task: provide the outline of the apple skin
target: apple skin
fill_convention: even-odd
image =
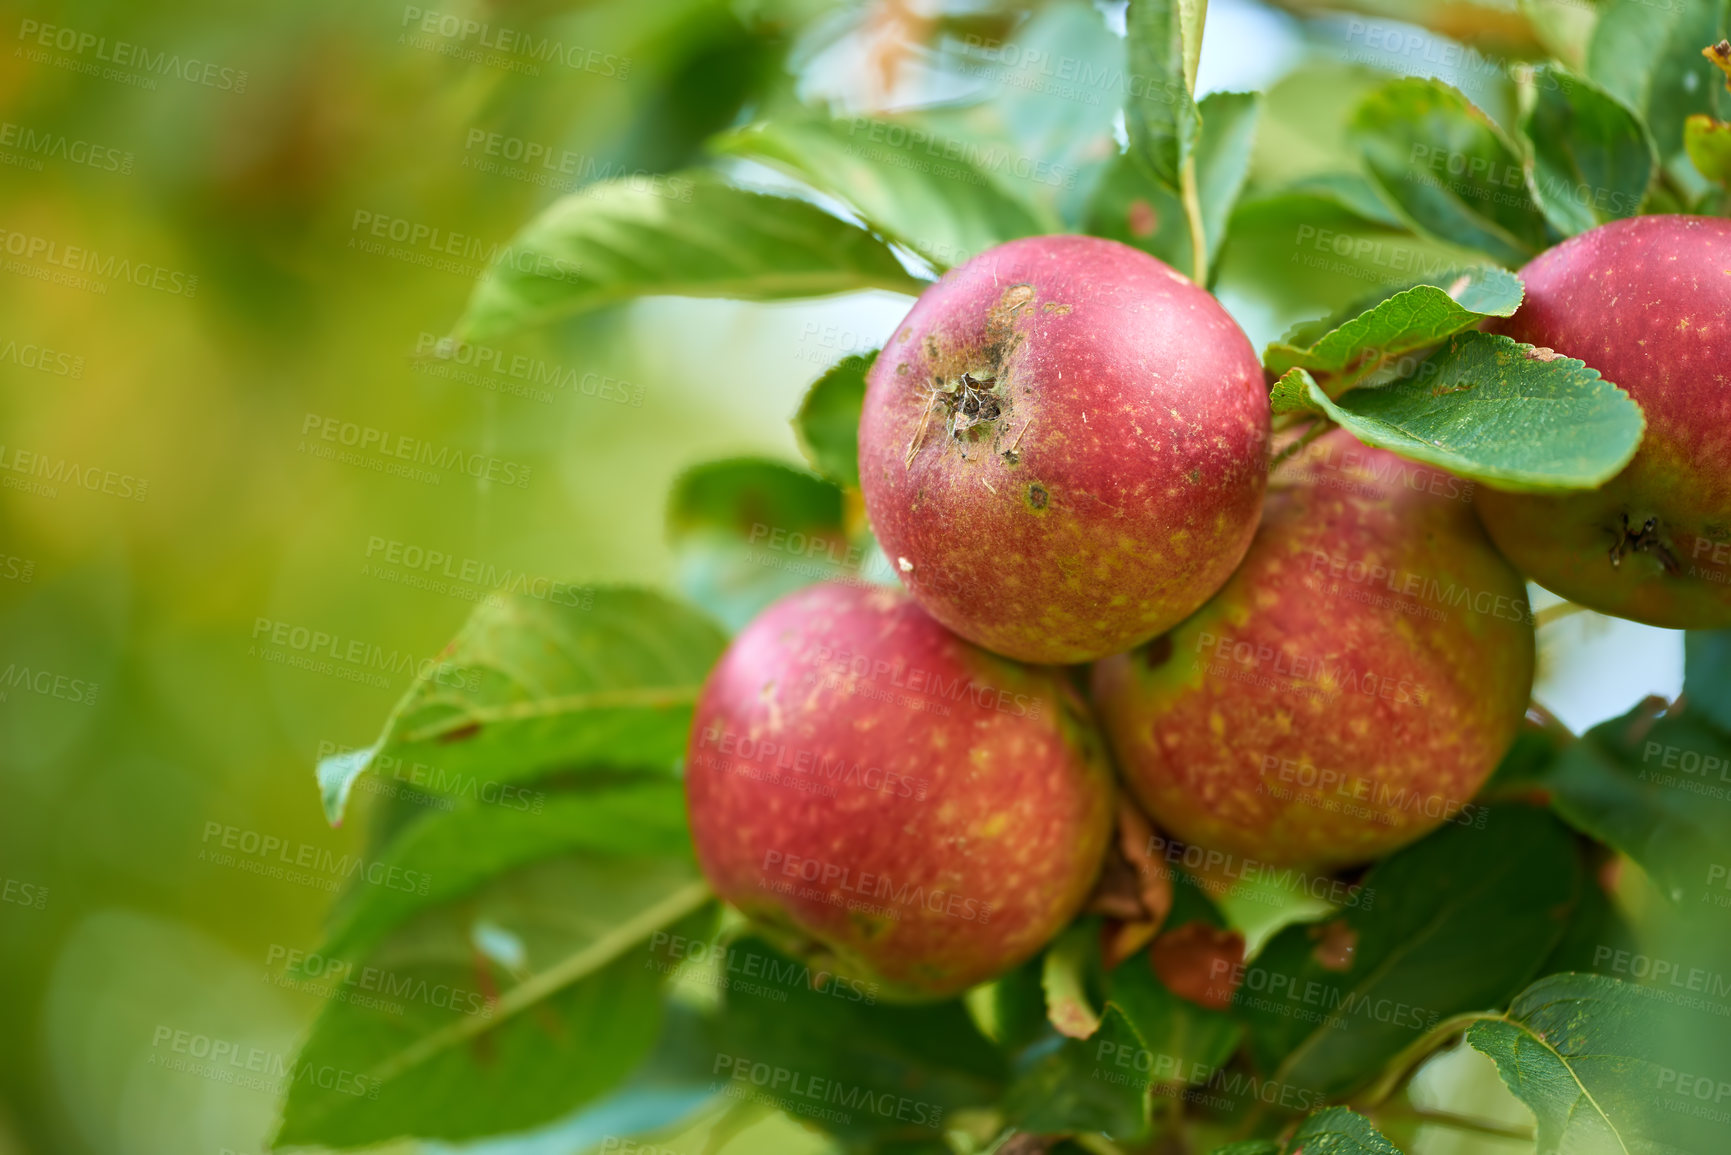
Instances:
[[[1269,410],[1262,368],[1248,339],[1214,298],[1159,260],[1116,242],[1081,235],[1024,238],[993,248],[947,274],[921,296],[869,371],[859,434],[861,486],[877,539],[908,589],[934,618],[976,644],[1026,662],[1077,663],[1119,652],[1170,627],[1200,606],[1230,575],[1253,535],[1265,485]],[[933,391],[966,375],[991,382],[975,415],[963,408],[952,436],[950,409],[964,394]]]
[[[952,995],[1017,965],[1037,952],[1077,913],[1099,875],[1114,820],[1115,791],[1105,746],[1079,693],[1059,670],[1023,667],[976,648],[944,630],[898,589],[830,583],[798,591],[772,605],[738,636],[708,678],[695,711],[686,771],[688,811],[699,864],[717,893],[754,919],[776,944],[822,970],[879,984],[887,1001],[916,1001]]]
[[[1471,486],[1450,475],[1364,446],[1336,429],[1275,470],[1258,535],[1234,577],[1201,611],[1146,647],[1094,664],[1093,697],[1128,788],[1158,824],[1184,841],[1258,862],[1327,869],[1379,858],[1447,821],[1476,825],[1485,812],[1470,801],[1513,741],[1528,705],[1535,657],[1531,614],[1522,580],[1487,540],[1470,511]]]
[[[1527,294],[1519,310],[1495,331],[1579,359],[1630,394],[1645,411],[1647,426],[1642,444],[1625,470],[1597,490],[1563,495],[1521,494],[1482,490],[1475,501],[1482,521],[1499,548],[1530,578],[1563,598],[1600,612],[1667,628],[1714,629],[1731,627],[1731,219],[1656,214],[1601,225],[1542,254],[1521,271]]]

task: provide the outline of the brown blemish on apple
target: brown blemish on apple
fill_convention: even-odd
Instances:
[[[1041,484],[1035,482],[1028,485],[1026,493],[1026,504],[1033,510],[1037,512],[1044,512],[1049,506],[1049,493]]]
[[[1047,314],[1066,315],[1072,311],[1072,306],[1055,302],[1047,302],[1042,307],[1042,311]]]

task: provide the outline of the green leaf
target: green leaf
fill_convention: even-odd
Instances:
[[[1207,248],[1207,267],[1214,271],[1233,210],[1247,178],[1262,105],[1262,94],[1218,92],[1207,95],[1199,104],[1201,123],[1196,151],[1197,175],[1202,222]]]
[[[557,200],[513,239],[476,286],[457,331],[465,340],[483,340],[586,311],[646,296],[676,296],[774,301],[877,288],[917,295],[924,287],[880,240],[808,203],[732,187],[713,174],[691,169],[652,188],[630,180],[598,184]]]
[[[1135,153],[1129,151],[1117,157],[1098,184],[1088,207],[1086,229],[1090,233],[1141,249],[1177,270],[1188,272],[1193,267],[1190,232],[1184,206],[1175,191],[1161,182]]]
[[[1696,114],[1688,118],[1685,125],[1684,142],[1686,153],[1697,171],[1709,180],[1731,189],[1731,123]]]
[[[1645,428],[1639,407],[1625,392],[1577,360],[1516,342],[1507,337],[1472,331],[1456,335],[1407,377],[1386,386],[1354,389],[1333,400],[1314,382],[1309,388],[1310,401],[1363,442],[1503,490],[1541,492],[1594,488],[1617,474],[1634,455]]]
[[[1372,93],[1357,109],[1352,127],[1368,170],[1385,195],[1418,227],[1441,239],[1481,250],[1503,265],[1520,265],[1550,243],[1543,215],[1529,197],[1520,153],[1499,127],[1456,90],[1436,80],[1405,78],[1392,81]]]
[[[998,978],[970,989],[962,996],[971,1018],[982,1034],[1008,1052],[1016,1052],[1051,1034],[1042,982],[1043,957],[1037,956]]]
[[[1310,198],[1350,212],[1364,222],[1403,231],[1407,229],[1406,222],[1392,209],[1374,184],[1358,173],[1322,173],[1298,179],[1267,196],[1276,197]]]
[[[1114,1070],[1114,1056],[1147,1054],[1149,1050],[1124,1012],[1108,1002],[1096,1031],[1085,1039],[1069,1039],[1036,1061],[1011,1084],[1003,1104],[1007,1124],[1019,1130],[1044,1136],[1102,1131],[1119,1140],[1133,1140],[1148,1131],[1151,1081],[1148,1075],[1134,1069]]]
[[[753,938],[732,943],[726,956],[731,981],[716,1028],[712,1077],[745,1095],[772,1102],[788,1113],[853,1143],[940,1142],[952,1112],[996,1103],[1009,1076],[1004,1058],[975,1028],[957,1000],[917,1006],[868,1004],[836,982],[815,990],[806,964],[788,959]],[[786,1001],[746,992],[767,984],[787,993]],[[766,1063],[772,1082],[766,1087],[752,1069]]]
[[[1381,1134],[1370,1120],[1344,1107],[1324,1108],[1308,1117],[1285,1143],[1267,1139],[1242,1141],[1215,1149],[1212,1155],[1401,1155],[1400,1151]]]
[[[1658,169],[1655,147],[1641,121],[1618,100],[1593,83],[1556,66],[1541,66],[1534,71],[1535,98],[1520,122],[1531,155],[1531,191],[1549,223],[1567,237],[1609,221],[1634,216],[1639,210]]]
[[[866,376],[879,353],[874,351],[866,354],[846,356],[819,376],[810,387],[793,421],[794,429],[802,450],[814,468],[827,479],[841,486],[858,488],[858,428],[866,386]]]
[[[1186,274],[1194,267],[1188,221],[1183,203],[1175,191],[1154,174],[1133,149],[1119,156],[1107,171],[1088,206],[1087,231],[1142,249]],[[1216,257],[1225,241],[1232,214],[1247,177],[1262,101],[1261,94],[1215,93],[1205,98],[1200,105],[1202,119],[1195,148],[1200,207],[1210,270],[1216,270]]]
[[[1515,998],[1505,1019],[1476,1022],[1466,1033],[1467,1042],[1494,1061],[1507,1087],[1532,1110],[1537,1120],[1536,1155],[1663,1155],[1668,1152],[1723,1150],[1728,1131],[1717,1109],[1703,1110],[1723,1086],[1731,1085],[1731,1062],[1722,1044],[1715,1055],[1679,1056],[1670,1043],[1689,1028],[1685,1017],[1694,1013],[1655,992],[1602,975],[1559,974],[1542,978]]]
[[[1290,1155],[1401,1155],[1397,1148],[1381,1135],[1368,1119],[1344,1107],[1331,1107],[1310,1115],[1294,1134],[1288,1145]]]
[[[1203,0],[1132,0],[1126,17],[1128,71],[1130,90],[1125,107],[1130,149],[1156,179],[1171,191],[1180,188],[1182,171],[1196,144],[1201,117],[1193,96],[1195,54],[1199,51],[1201,30],[1199,12]]]
[[[1684,904],[1705,900],[1713,864],[1724,861],[1724,848],[1731,840],[1731,740],[1708,724],[1711,716],[1690,706],[1680,714],[1665,712],[1656,700],[1638,706],[1624,716],[1596,726],[1562,753],[1542,783],[1552,793],[1554,810],[1573,826],[1636,860],[1673,902]]]
[[[429,662],[391,714],[374,745],[321,760],[317,772],[327,818],[340,823],[353,782],[368,769],[411,772],[413,785],[432,794],[465,797],[560,770],[598,767],[671,771],[683,754],[693,705],[704,678],[726,644],[725,635],[697,612],[652,592],[622,588],[587,591],[552,585],[543,599],[530,593],[506,595],[478,607],[436,663]]]
[[[1689,115],[1700,113],[1724,119],[1729,104],[1722,76],[1700,52],[1726,35],[1731,6],[1726,0],[1606,0],[1588,48],[1587,75],[1644,119],[1663,159],[1672,157],[1683,148],[1684,122]]]
[[[424,910],[461,899],[508,870],[575,851],[615,855],[688,858],[690,853],[682,785],[671,779],[624,778],[616,781],[598,780],[553,793],[506,785],[480,802],[450,812],[434,811],[408,827],[366,870],[340,907],[319,953],[325,958],[352,959],[371,947],[389,931]]]
[[[684,858],[583,853],[540,862],[499,877],[463,901],[425,911],[394,931],[343,979],[347,989],[328,1003],[299,1052],[274,1146],[359,1147],[407,1136],[460,1140],[528,1129],[565,1114],[617,1085],[654,1045],[661,1017],[660,977],[673,963],[648,942],[657,930],[670,927],[693,938],[708,933],[710,893],[693,863]]]
[[[862,117],[840,120],[810,115],[754,124],[713,140],[711,147],[721,154],[748,158],[769,164],[850,205],[872,229],[920,254],[940,270],[956,265],[992,246],[1022,236],[1057,231],[1058,222],[1015,188],[1016,175],[1037,163],[1003,144],[980,145],[909,115],[885,119]]]
[[[1358,370],[1432,346],[1493,316],[1510,317],[1522,301],[1524,289],[1519,277],[1494,265],[1447,272],[1404,286],[1398,286],[1357,308],[1348,319],[1332,319],[1298,326],[1265,351],[1265,364],[1271,372],[1283,374],[1296,365],[1314,372],[1338,373],[1350,369]]]
[[[686,471],[675,483],[669,500],[668,527],[676,558],[676,582],[681,592],[732,629],[740,629],[776,599],[812,582],[845,575],[858,566],[862,551],[849,545],[842,524],[842,493],[835,485],[804,470],[765,459],[742,458],[704,464]]]
[[[1332,1098],[1355,1088],[1438,1022],[1455,1014],[1498,1006],[1519,991],[1558,942],[1585,880],[1571,834],[1547,812],[1512,804],[1489,810],[1461,810],[1449,825],[1372,867],[1363,883],[1376,897],[1371,908],[1350,907],[1316,922],[1291,925],[1277,932],[1245,972],[1235,999],[1257,1064],[1279,1084]]]
[[[1685,668],[1684,691],[1690,714],[1704,717],[1723,732],[1731,735],[1731,630],[1714,631],[1690,631],[1685,634]]]
[[[1319,397],[1326,401],[1326,394],[1304,368],[1294,367],[1282,374],[1270,389],[1271,412],[1276,416],[1295,413],[1311,413],[1327,416],[1327,411]]]

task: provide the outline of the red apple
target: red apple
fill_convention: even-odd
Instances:
[[[946,627],[995,652],[1031,662],[1075,663],[1123,650],[1177,623],[1203,603],[1229,577],[1253,534],[1263,493],[1269,412],[1262,369],[1245,335],[1214,298],[1163,263],[1131,247],[1085,235],[1026,238],[995,247],[954,270],[923,294],[871,369],[859,434],[861,486],[877,539],[914,598]]]
[[[1731,627],[1731,219],[1658,215],[1612,222],[1581,234],[1540,255],[1522,271],[1527,293],[1519,311],[1498,329],[1516,339],[1578,358],[1629,393],[1646,412],[1647,432],[1632,462],[1612,480],[1595,491],[1549,496],[1482,491],[1476,501],[1481,518],[1498,547],[1528,576],[1556,594],[1597,611],[1669,628],[1714,629]]]
[[[1379,858],[1447,821],[1476,825],[1485,814],[1471,799],[1512,743],[1528,703],[1534,663],[1534,633],[1523,581],[1486,539],[1469,509],[1470,486],[1449,475],[1361,445],[1337,429],[1276,471],[1256,539],[1233,578],[1201,611],[1149,645],[1094,665],[1094,698],[1127,784],[1158,824],[1187,842],[1259,862],[1327,868]]]
[[[880,983],[887,997],[910,1000],[950,995],[986,980],[1033,956],[1078,912],[1100,871],[1113,822],[1113,787],[1104,746],[1078,694],[1058,670],[1023,667],[967,644],[938,625],[899,590],[830,584],[807,588],[776,602],[739,635],[708,678],[694,716],[686,779],[691,828],[700,864],[718,894],[755,919],[778,944],[824,970]]]

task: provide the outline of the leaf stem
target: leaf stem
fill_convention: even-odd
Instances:
[[[1535,628],[1540,629],[1553,623],[1587,610],[1585,606],[1570,602],[1563,602],[1535,612],[1533,616]]]
[[[1501,1020],[1504,1016],[1499,1013],[1482,1011],[1459,1014],[1442,1021],[1395,1056],[1385,1067],[1380,1077],[1355,1099],[1355,1108],[1364,1113],[1379,1105],[1407,1080],[1419,1064],[1450,1038],[1463,1032],[1475,1022]]]
[[[1528,1126],[1504,1123],[1408,1104],[1404,1106],[1376,1112],[1378,1118],[1410,1118],[1420,1122],[1465,1131],[1530,1142],[1535,1138],[1534,1128]]]
[[[1194,153],[1184,160],[1180,176],[1182,198],[1188,220],[1190,237],[1193,253],[1193,279],[1199,287],[1207,288],[1208,254],[1203,225]]]

